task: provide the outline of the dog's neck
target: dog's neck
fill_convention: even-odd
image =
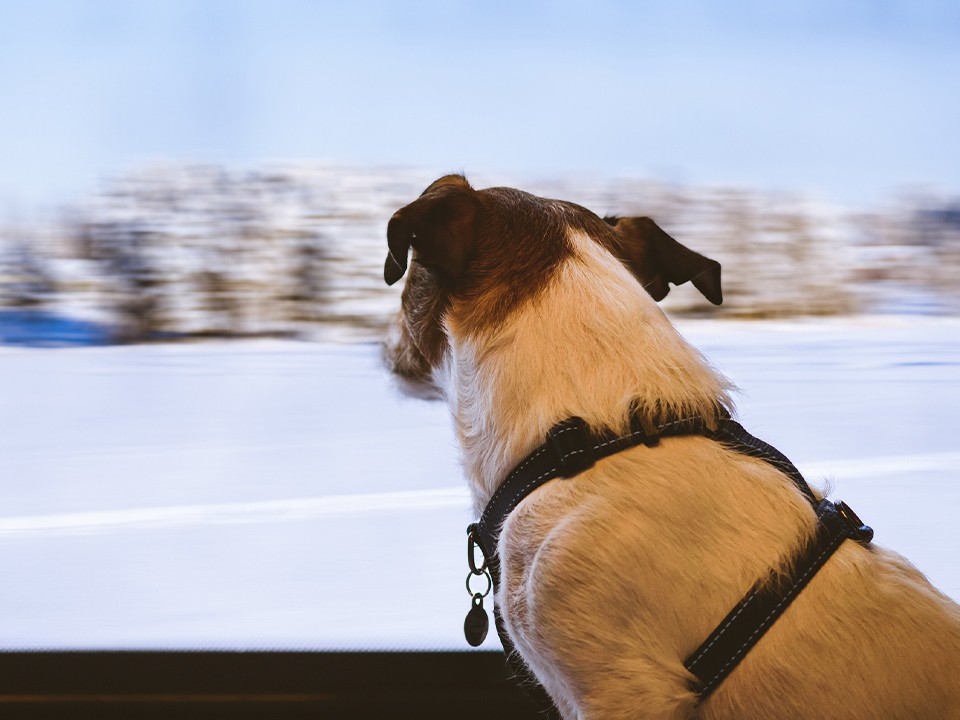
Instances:
[[[554,277],[540,295],[524,303],[496,328],[466,328],[459,325],[456,303],[445,320],[451,349],[439,374],[451,412],[476,510],[480,512],[504,477],[526,454],[543,442],[549,427],[568,416],[579,415],[592,427],[626,431],[631,411],[638,411],[653,424],[668,416],[714,417],[718,406],[730,408],[729,382],[709,366],[702,356],[682,339],[656,304],[624,266],[597,243],[581,233],[570,234],[574,253],[556,269]]]

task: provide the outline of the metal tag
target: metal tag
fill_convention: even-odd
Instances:
[[[489,627],[489,620],[486,612],[483,608],[483,596],[479,593],[475,593],[472,599],[472,606],[465,619],[464,626],[464,632],[466,640],[472,647],[476,647],[483,643],[487,635]]]

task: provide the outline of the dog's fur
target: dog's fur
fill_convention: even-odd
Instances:
[[[516,647],[566,718],[960,718],[960,607],[938,591],[905,559],[883,548],[846,541],[793,604],[706,702],[698,704],[683,662],[767,569],[782,570],[815,528],[814,511],[792,483],[771,466],[698,436],[664,439],[656,449],[638,447],[607,458],[577,477],[550,482],[524,500],[506,520],[498,543],[503,573],[497,601]],[[420,394],[443,396],[449,404],[476,510],[479,514],[505,475],[563,418],[579,414],[594,428],[627,431],[630,410],[639,410],[651,427],[668,416],[714,418],[719,407],[730,408],[729,383],[683,340],[656,304],[674,284],[691,281],[713,302],[720,303],[720,265],[681,246],[647,218],[601,219],[584,208],[506,188],[475,191],[461,175],[442,177],[389,221],[385,279],[392,284],[404,274],[411,245],[413,249],[400,315],[385,350],[392,369]]]

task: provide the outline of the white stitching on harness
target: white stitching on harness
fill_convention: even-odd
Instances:
[[[552,474],[558,472],[558,468],[554,467],[527,483],[517,494],[523,496],[528,488]],[[527,464],[536,457],[546,451],[546,445],[541,450],[541,451],[532,456],[512,473],[511,476],[516,474]],[[495,498],[499,495],[501,489],[507,484],[506,478],[495,493],[488,506],[492,506]],[[567,432],[578,429],[575,425],[564,429],[556,433],[555,438]],[[585,452],[581,449],[567,454],[561,458],[561,463],[568,457],[580,452]]]
[[[713,639],[689,664],[694,665],[698,662],[725,633],[736,619],[747,607],[760,590],[758,588],[753,590],[747,598],[743,602],[740,608],[716,634]]]
[[[796,595],[798,586],[802,584],[806,577],[819,568],[820,561],[827,553],[831,551],[845,539],[845,535],[841,532],[822,552],[808,569],[796,582],[790,592],[786,594],[748,638],[738,650],[702,689],[701,694],[709,691],[723,674],[725,670],[743,654],[755,636],[762,631],[765,631],[770,620],[777,612],[782,605]]]
[[[641,430],[634,431],[627,435],[615,438],[600,444],[594,447],[594,450],[600,450],[608,446],[624,440],[633,438],[639,436],[645,436],[645,432]],[[658,426],[658,431],[661,431],[669,427],[691,421],[697,419],[696,417],[686,417]]]
[[[506,485],[509,478],[521,472],[527,465],[548,451],[544,445],[536,452],[529,457],[518,467],[502,482],[488,502],[488,507],[493,505],[497,497],[499,496]]]
[[[487,507],[492,507],[506,486],[509,479],[518,474],[529,464],[548,451],[547,446],[542,446],[539,450],[529,457],[509,474],[498,487],[487,503]],[[644,431],[634,431],[627,435],[621,436],[592,447],[596,451],[623,440],[645,435]],[[522,495],[530,487],[551,474],[558,472],[558,468],[552,468],[528,483],[518,492]],[[669,427],[698,419],[695,417],[686,417],[657,426],[660,432]],[[555,437],[559,437],[565,433],[579,429],[574,425],[563,429],[556,433]],[[567,458],[586,451],[584,449],[572,451],[561,458],[561,465]]]
[[[544,478],[558,471],[556,468],[552,468],[544,473],[537,478],[529,482],[521,489],[520,494],[523,494],[530,486],[535,484]]]

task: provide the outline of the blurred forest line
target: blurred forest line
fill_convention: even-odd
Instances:
[[[416,198],[437,174],[414,170],[290,164],[248,169],[198,165],[159,165],[138,169],[108,182],[91,200],[61,209],[41,222],[0,216],[0,312],[25,318],[42,313],[93,318],[107,329],[104,342],[132,342],[185,337],[286,336],[375,339],[398,305],[399,287],[387,288],[382,280],[386,224],[392,212]],[[694,291],[673,291],[663,304],[671,313],[743,318],[761,318],[884,312],[954,314],[960,311],[960,199],[916,194],[867,211],[849,209],[800,196],[715,187],[689,187],[650,181],[584,178],[539,182],[468,175],[475,188],[509,184],[541,195],[574,201],[602,215],[649,215],[683,244],[722,262],[725,303],[715,310]]]

